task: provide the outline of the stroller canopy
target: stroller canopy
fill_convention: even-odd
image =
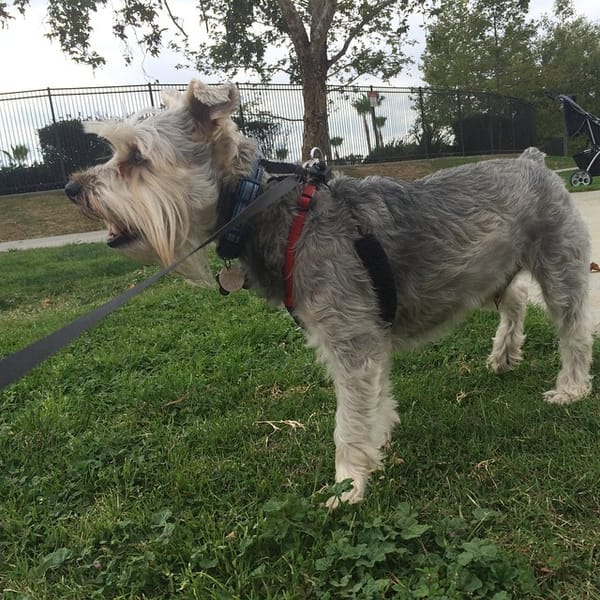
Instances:
[[[560,94],[559,99],[562,104],[564,112],[568,137],[575,137],[579,135],[585,135],[590,141],[593,146],[600,146],[600,118],[586,111],[569,96]]]

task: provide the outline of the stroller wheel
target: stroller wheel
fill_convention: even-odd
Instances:
[[[580,185],[590,185],[592,181],[592,176],[587,171],[583,170],[578,170],[572,174],[570,178],[570,182],[572,186],[576,187]]]

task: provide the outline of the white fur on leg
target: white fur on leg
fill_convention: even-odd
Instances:
[[[590,370],[592,351],[592,339],[591,328],[587,327],[584,320],[584,326],[568,327],[565,332],[561,331],[560,344],[562,367],[557,377],[556,388],[545,393],[544,399],[547,403],[564,405],[575,402],[587,396],[591,390],[591,379]]]
[[[337,400],[336,425],[334,435],[336,450],[335,464],[336,470],[335,479],[337,483],[352,478],[353,488],[343,493],[340,499],[334,497],[326,504],[333,509],[341,502],[356,503],[363,499],[371,472],[381,467],[381,456],[377,443],[373,438],[376,424],[378,420],[377,409],[380,401],[382,368],[377,362],[367,359],[362,366],[345,370],[341,365],[330,365],[332,368]]]
[[[377,448],[386,448],[390,444],[394,427],[401,421],[396,410],[396,403],[391,392],[391,383],[389,375],[389,369],[384,369],[380,375],[380,396],[375,415],[375,420],[372,433],[372,437],[373,445]]]
[[[500,323],[493,341],[493,347],[487,363],[491,370],[500,373],[514,368],[522,359],[522,346],[526,337],[523,332],[527,298],[527,283],[518,275],[505,291],[500,299],[498,309],[500,313]]]
[[[573,268],[571,272],[573,276],[580,272],[583,283],[577,288],[572,282],[569,290],[570,294],[558,295],[553,287],[541,284],[549,311],[558,328],[560,353],[562,366],[557,377],[555,389],[549,391],[544,394],[544,399],[547,403],[564,405],[572,403],[583,398],[591,392],[591,378],[590,370],[592,358],[592,345],[593,341],[589,300],[589,290],[587,280],[587,259],[579,271]]]
[[[334,436],[335,446],[335,482],[351,479],[353,488],[339,497],[334,496],[326,504],[331,509],[344,502],[355,503],[363,499],[371,472],[381,467],[382,462],[380,448],[389,441],[393,426],[398,420],[390,390],[389,376],[391,356],[391,339],[386,331],[379,330],[374,323],[371,329],[355,331],[353,336],[339,338],[338,333],[351,329],[350,325],[334,322],[336,327],[329,327],[325,330],[323,322],[316,322],[310,315],[323,314],[323,310],[300,314],[307,330],[309,345],[315,347],[320,361],[326,364],[335,386],[337,406]]]

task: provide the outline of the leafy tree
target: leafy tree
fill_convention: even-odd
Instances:
[[[371,140],[367,118],[370,113],[371,108],[369,99],[365,96],[363,96],[352,102],[352,105],[355,109],[362,120],[369,154],[372,152],[372,147]]]
[[[303,87],[304,115],[303,155],[314,145],[328,151],[326,83],[329,78],[347,84],[363,73],[388,78],[399,73],[408,61],[400,47],[408,29],[407,20],[411,12],[428,0],[264,0],[258,3],[247,0],[202,0],[199,4],[200,18],[205,26],[208,42],[198,42],[200,36],[190,36],[167,0],[122,0],[115,9],[113,31],[117,38],[127,42],[131,33],[149,55],[157,55],[165,45],[181,50],[201,72],[219,71],[234,76],[244,72],[258,74],[264,81],[278,71],[287,73],[293,82],[301,82]],[[47,20],[50,38],[58,41],[63,51],[77,61],[97,66],[105,61],[90,45],[93,13],[106,7],[109,0],[78,0],[74,2],[47,0]],[[0,0],[0,24],[7,22],[7,2]],[[30,0],[12,0],[17,9],[23,10]],[[278,52],[267,52],[274,47]]]
[[[538,23],[526,19],[527,0],[458,0],[453,3],[445,3],[442,11],[436,12],[433,24],[429,27],[422,68],[425,81],[433,87],[501,93],[531,100],[535,105],[538,137],[542,139],[562,135],[563,123],[556,103],[549,98],[549,92],[574,94],[582,105],[591,112],[600,112],[600,96],[597,84],[600,65],[600,24],[590,22],[586,17],[576,15],[572,0],[556,0],[551,17],[546,15]],[[463,99],[461,109],[464,118],[474,123],[477,115],[486,112],[485,106],[472,101],[466,103]],[[437,113],[439,122],[453,108],[443,105],[443,99],[431,97],[428,101],[427,111]]]
[[[539,73],[540,92],[546,92],[552,95],[560,93],[574,95],[579,103],[589,112],[600,115],[600,95],[598,85],[600,74],[600,22],[591,22],[585,17],[575,13],[571,0],[559,0],[555,3],[553,14],[542,18],[535,44]],[[557,104],[549,99],[547,94],[540,93],[536,99],[538,127],[545,137],[562,135],[564,128]]]
[[[529,0],[458,0],[454,2],[444,2],[442,8],[432,12],[435,18],[426,35],[426,48],[422,58],[423,79],[432,87],[485,91],[518,96],[530,86],[535,74],[535,66],[531,41],[535,33],[535,24],[526,18]]]
[[[38,135],[44,160],[54,178],[58,181],[65,181],[71,173],[106,159],[111,153],[109,146],[103,139],[95,135],[84,133],[82,122],[77,119],[71,119],[52,123],[38,130]]]
[[[379,142],[379,146],[383,146],[383,138],[382,129],[385,125],[387,121],[387,117],[383,116],[375,116],[374,122]]]
[[[425,148],[443,147],[453,142],[458,150],[469,153],[488,147],[492,140],[495,147],[510,147],[518,142],[507,134],[515,116],[506,111],[499,99],[489,93],[526,98],[531,98],[531,91],[539,86],[533,41],[536,31],[536,23],[527,17],[529,0],[458,0],[444,3],[443,10],[434,11],[434,20],[427,32],[422,67],[424,79],[434,90],[425,97],[421,96],[416,134]],[[436,89],[456,89],[456,97],[435,93]]]
[[[413,98],[413,107],[416,113],[416,117],[410,133],[421,153],[426,157],[448,151],[454,140],[452,134],[452,125],[456,119],[459,112],[457,108],[457,98],[447,91],[440,93],[436,91],[419,88]]]
[[[243,120],[238,117],[234,117],[234,120],[240,129],[248,136],[256,140],[261,151],[266,156],[270,156],[273,152],[277,137],[280,129],[280,125],[270,113],[264,112],[259,112],[251,117]]]
[[[282,146],[275,149],[275,155],[278,160],[284,161],[287,157],[289,153],[288,149]]]

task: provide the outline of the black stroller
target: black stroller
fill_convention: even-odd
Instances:
[[[569,137],[584,135],[588,138],[589,148],[572,156],[579,170],[572,174],[570,178],[571,185],[575,186],[591,184],[593,175],[600,175],[600,118],[586,111],[569,96],[560,94],[558,97],[563,107],[567,132]]]

